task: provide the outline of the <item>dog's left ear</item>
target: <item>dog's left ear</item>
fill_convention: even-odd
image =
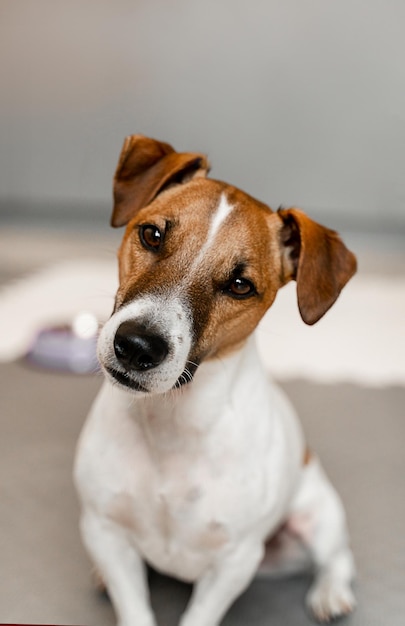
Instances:
[[[114,207],[111,222],[111,226],[118,227],[127,224],[137,211],[151,202],[161,192],[170,185],[184,183],[198,176],[206,176],[209,170],[209,164],[207,159],[204,155],[197,153],[177,153],[169,144],[139,135],[133,135],[126,138],[123,146],[114,178]]]
[[[296,279],[297,285],[297,294],[299,310],[302,318],[306,323],[311,325],[318,321],[328,310],[336,300],[342,289],[355,272],[357,267],[356,257],[347,249],[337,233],[313,221],[300,210],[294,208],[290,209],[279,209],[277,213],[283,222],[281,230],[281,242],[284,265],[284,280]]]

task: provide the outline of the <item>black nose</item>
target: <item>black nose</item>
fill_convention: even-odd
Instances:
[[[147,330],[142,324],[132,321],[126,321],[119,326],[116,332],[114,340],[114,348],[115,354],[120,363],[128,370],[145,371],[156,367],[163,362],[169,351],[168,343],[161,336],[151,333],[150,329]]]

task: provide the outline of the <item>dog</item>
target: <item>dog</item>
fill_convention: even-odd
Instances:
[[[256,353],[254,330],[284,284],[296,280],[299,311],[304,322],[312,325],[326,313],[356,270],[356,259],[335,232],[317,224],[296,207],[276,211],[231,185],[208,178],[209,164],[204,154],[176,152],[170,145],[138,134],[126,138],[114,178],[113,227],[127,226],[119,251],[119,284],[113,313],[100,332],[97,355],[106,378],[83,428],[77,447],[74,475],[81,506],[81,533],[85,547],[104,581],[116,613],[119,626],[156,626],[156,622],[149,603],[145,563],[165,574],[194,584],[191,598],[179,626],[217,626],[232,603],[251,582],[263,558],[266,542],[282,528],[299,537],[312,559],[316,574],[307,596],[307,606],[316,619],[325,622],[350,613],[355,605],[352,584],[355,570],[342,504],[315,455],[308,451],[296,415],[281,391],[269,381]]]

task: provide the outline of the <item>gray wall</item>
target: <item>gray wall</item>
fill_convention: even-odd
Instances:
[[[4,213],[16,206],[33,213],[40,206],[58,213],[73,204],[89,211],[105,210],[111,196],[111,178],[124,135],[140,132],[171,142],[178,149],[206,151],[213,165],[212,176],[232,182],[273,206],[297,204],[328,219],[328,213],[361,224],[374,219],[404,225],[405,187],[404,166],[405,134],[405,1],[399,0],[1,0],[0,5],[0,69],[1,73],[0,148],[0,207]]]

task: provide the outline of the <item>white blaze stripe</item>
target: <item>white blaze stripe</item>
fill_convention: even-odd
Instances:
[[[219,229],[230,213],[233,209],[233,205],[229,204],[224,193],[221,196],[219,205],[215,214],[213,217],[205,246],[204,247],[208,248],[213,241]]]
[[[218,207],[212,219],[206,240],[199,252],[193,264],[191,269],[195,269],[203,259],[207,251],[212,245],[220,228],[234,207],[227,200],[226,195],[222,193]]]

